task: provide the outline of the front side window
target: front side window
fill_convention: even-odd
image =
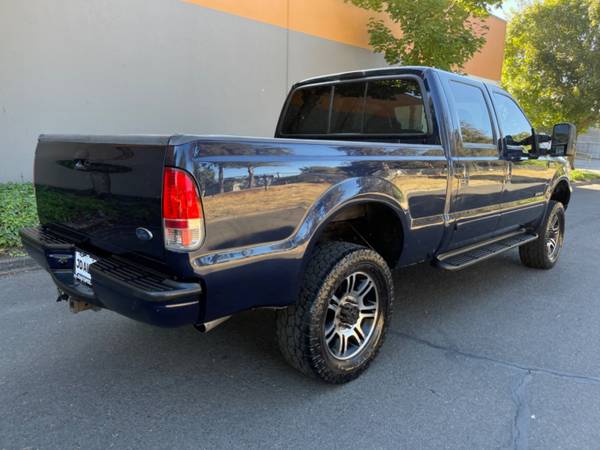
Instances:
[[[531,150],[532,138],[532,127],[528,120],[514,100],[506,95],[498,93],[494,93],[494,102],[498,116],[498,120],[505,140],[507,145],[518,145],[522,146],[527,150]]]
[[[460,123],[462,138],[464,143],[487,144],[493,144],[493,137],[491,120],[483,92],[480,88],[460,82],[451,81],[451,90]]]
[[[329,136],[354,134],[379,136],[415,136],[424,135],[430,132],[423,97],[419,83],[413,79],[384,79],[380,80],[345,82],[327,86],[300,88],[292,94],[280,132],[285,135],[325,135]]]

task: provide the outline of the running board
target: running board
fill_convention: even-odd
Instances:
[[[521,230],[516,232],[496,238],[458,249],[439,255],[434,261],[435,265],[443,269],[452,271],[459,270],[507,251],[537,239],[539,235]]]

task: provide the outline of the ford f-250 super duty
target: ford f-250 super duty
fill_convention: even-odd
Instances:
[[[206,331],[236,313],[254,308],[277,308],[277,337],[285,359],[295,368],[334,384],[349,381],[365,370],[381,346],[390,318],[394,293],[390,268],[428,261],[442,269],[457,270],[516,247],[525,266],[548,270],[556,263],[563,244],[565,213],[571,193],[566,157],[574,155],[574,126],[558,123],[551,136],[536,133],[517,103],[499,86],[427,67],[397,67],[324,76],[295,84],[285,102],[274,139],[215,136],[40,136],[35,158],[35,185],[40,227],[21,230],[22,242],[30,254],[50,273],[59,290],[59,300],[67,300],[74,311],[92,308],[111,310],[134,319],[161,326],[194,325]]]

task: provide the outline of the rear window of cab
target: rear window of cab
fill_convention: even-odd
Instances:
[[[419,83],[413,79],[380,79],[375,80],[339,83],[334,85],[309,86],[300,88],[294,91],[288,103],[280,132],[286,136],[328,136],[361,134],[366,135],[394,136],[425,135],[429,132],[423,97]]]

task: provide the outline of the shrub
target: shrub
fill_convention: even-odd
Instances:
[[[583,170],[579,169],[575,169],[570,172],[571,178],[574,181],[600,181],[600,172],[596,171]]]
[[[24,227],[37,225],[38,221],[34,191],[32,183],[6,183],[0,185],[0,254],[14,251],[14,250],[22,246],[17,232]]]

